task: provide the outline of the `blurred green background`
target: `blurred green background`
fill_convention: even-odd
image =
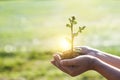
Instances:
[[[119,28],[120,22],[120,1],[118,0],[1,0],[0,3],[0,80],[106,80],[105,78],[96,72],[92,71],[87,72],[82,74],[82,75],[75,77],[71,77],[68,75],[62,72],[53,66],[50,62],[51,58],[52,60],[52,55],[57,51],[64,51],[63,46],[61,46],[61,41],[65,38],[70,36],[70,32],[68,28],[65,27],[66,23],[68,23],[68,18],[75,15],[78,22],[77,27],[78,25],[83,26],[83,25],[87,26],[87,27],[84,32],[77,37],[75,41],[75,46],[81,46],[85,45],[93,47],[110,53],[111,54],[117,55],[119,56],[120,51],[119,46],[120,48],[120,35],[119,37],[120,31],[120,26]]]

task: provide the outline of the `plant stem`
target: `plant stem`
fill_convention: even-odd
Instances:
[[[74,40],[73,29],[73,23],[71,23],[71,51],[73,54],[73,48],[74,44],[73,46]]]

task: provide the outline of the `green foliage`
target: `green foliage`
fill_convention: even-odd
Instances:
[[[1,52],[0,53],[0,58],[4,58],[9,57],[7,58],[12,57],[17,56],[15,55],[17,54],[13,53]]]
[[[48,59],[52,57],[52,53],[54,52],[50,51],[42,52],[33,51],[28,54],[30,55],[26,57],[31,60],[38,59],[39,59],[43,60]]]

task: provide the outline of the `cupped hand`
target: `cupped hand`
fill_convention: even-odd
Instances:
[[[96,57],[98,53],[99,54],[102,54],[102,52],[96,49],[86,46],[78,46],[74,48],[74,51],[82,55],[90,55]]]
[[[58,55],[60,54],[56,54],[55,56],[54,54],[54,58],[51,62],[51,63],[64,72],[72,76],[76,76],[86,71],[93,69],[94,65],[94,63],[95,57],[88,55],[84,55],[80,56],[70,59],[64,59],[62,60],[60,56]]]

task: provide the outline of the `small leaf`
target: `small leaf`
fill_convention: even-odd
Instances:
[[[82,26],[84,27],[79,27],[79,31],[80,33],[84,30],[86,26]]]
[[[84,30],[86,26],[84,26],[83,25],[82,30]]]
[[[65,24],[67,25],[65,26],[70,28],[71,27],[70,24]]]
[[[69,17],[69,21],[72,22],[72,21]]]
[[[76,19],[75,16],[72,16],[72,20],[75,20]]]
[[[82,30],[82,29],[83,28],[79,27],[79,31],[81,34]]]
[[[73,24],[77,24],[77,21],[73,21]]]

